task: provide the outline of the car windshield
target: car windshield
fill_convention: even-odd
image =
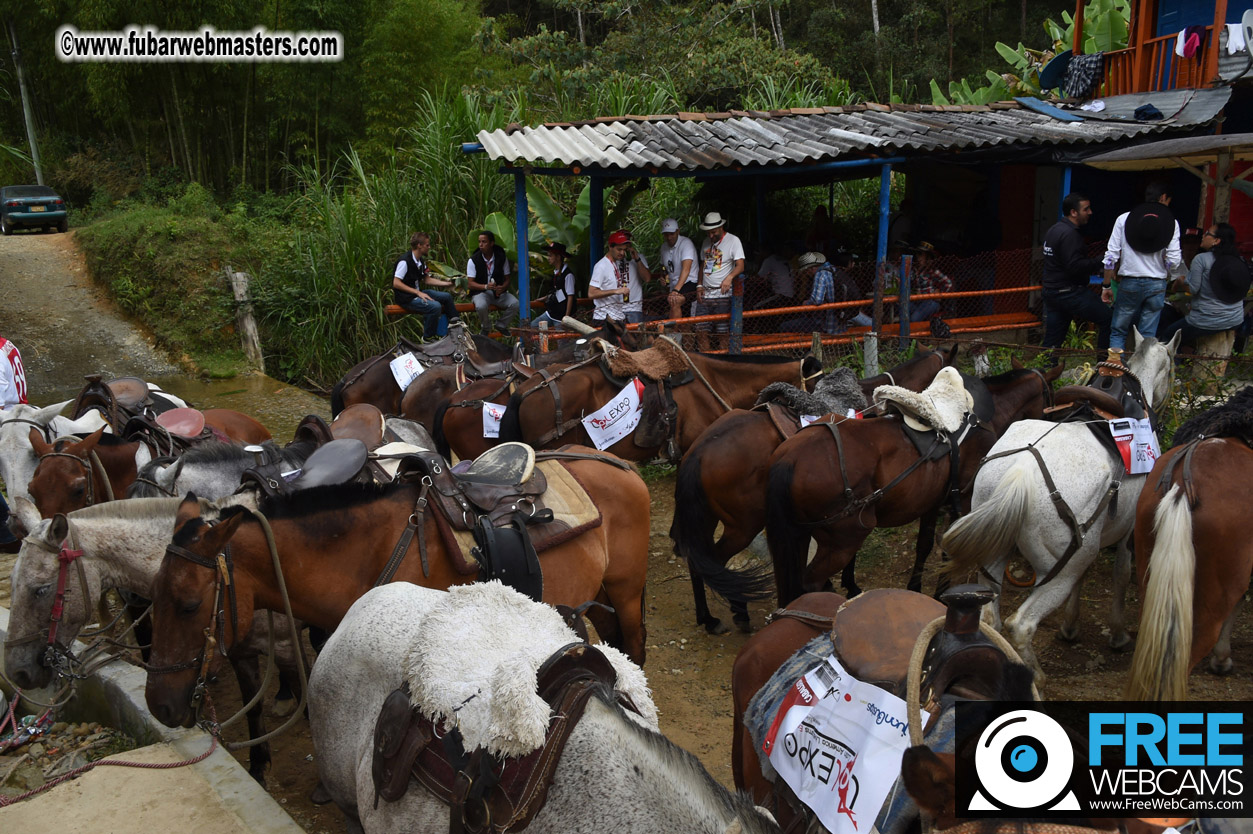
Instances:
[[[3,189],[3,194],[5,198],[45,197],[57,197],[56,193],[50,188],[45,186],[31,185],[33,186],[16,186]]]

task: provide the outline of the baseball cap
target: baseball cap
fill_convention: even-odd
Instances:
[[[609,236],[608,241],[609,245],[620,245],[628,243],[630,239],[629,235],[623,230],[619,230],[614,232]]]
[[[680,230],[676,219],[672,218],[668,218],[662,221],[661,230],[662,234],[669,233],[676,233]]]

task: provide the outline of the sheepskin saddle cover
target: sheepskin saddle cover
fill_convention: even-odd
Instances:
[[[907,424],[918,430],[936,429],[951,434],[959,430],[965,416],[973,410],[974,400],[965,387],[959,372],[954,367],[944,367],[936,376],[932,383],[923,392],[914,392],[900,386],[888,385],[877,387],[873,394],[875,403],[885,403],[900,413]]]
[[[597,342],[604,354],[609,370],[615,377],[624,378],[638,377],[653,381],[662,381],[674,375],[685,373],[689,368],[688,361],[682,349],[670,339],[661,337],[650,347],[637,351],[629,351],[610,345],[602,339]]]
[[[497,581],[451,587],[447,597],[426,613],[406,661],[405,675],[415,708],[433,721],[459,727],[466,751],[481,747],[499,757],[520,757],[543,746],[550,718],[550,706],[537,692],[537,669],[555,651],[580,639],[553,607],[534,601]],[[628,696],[638,709],[642,725],[657,730],[657,711],[643,671],[619,651],[603,644],[597,646],[617,672],[616,690]]]
[[[822,415],[830,413],[846,414],[850,408],[862,412],[867,406],[866,398],[853,371],[846,367],[838,367],[818,380],[812,393],[786,382],[775,382],[765,387],[759,395],[756,405],[762,406],[772,402],[786,406],[801,415]]]

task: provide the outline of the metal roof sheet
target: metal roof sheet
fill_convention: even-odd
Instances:
[[[490,158],[512,165],[535,165],[559,167],[592,166],[607,169],[650,169],[694,172],[736,166],[766,167],[882,155],[890,152],[914,157],[970,149],[1051,145],[1101,145],[1174,129],[1196,127],[1212,121],[1231,96],[1228,87],[1139,94],[1104,99],[1105,109],[1098,113],[1070,110],[1082,121],[1062,121],[1012,102],[999,102],[989,106],[861,105],[764,112],[690,113],[598,119],[584,123],[523,126],[480,132],[477,138]],[[1133,112],[1144,103],[1153,103],[1167,118],[1151,122],[1134,121]]]

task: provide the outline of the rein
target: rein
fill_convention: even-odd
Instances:
[[[658,339],[665,341],[674,347],[680,354],[696,376],[702,383],[727,413],[733,409],[715,389],[699,368],[695,365],[687,352],[672,338],[662,334]],[[803,388],[807,379],[803,375],[801,379]]]
[[[45,442],[50,444],[54,442],[53,430],[50,423],[45,424],[23,417],[12,417],[3,420],[1,424],[23,424],[31,426],[40,430],[44,437]]]

